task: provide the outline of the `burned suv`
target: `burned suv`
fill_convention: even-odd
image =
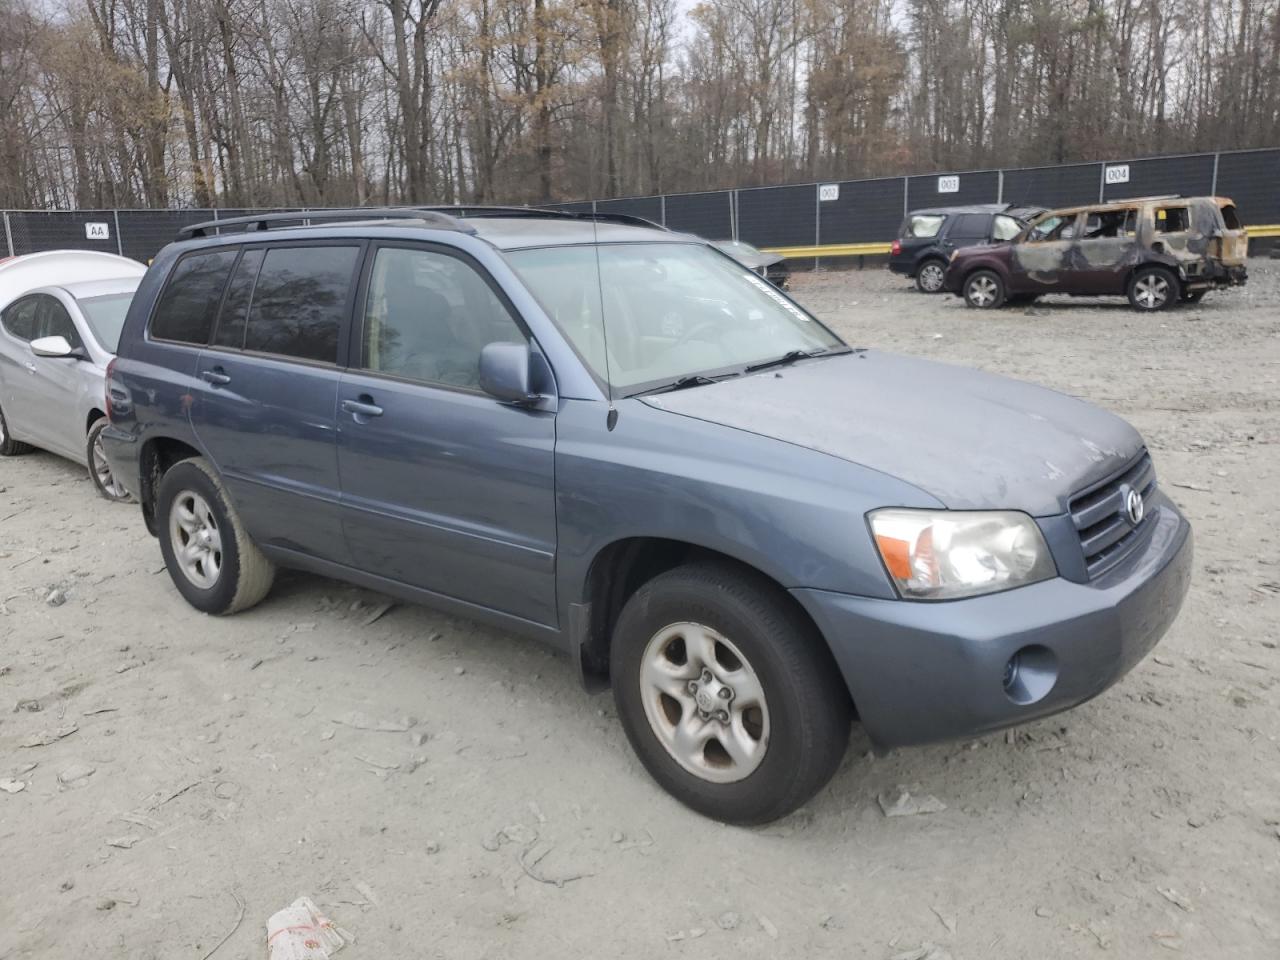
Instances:
[[[995,308],[1007,303],[1028,302],[1043,294],[1057,293],[1078,296],[1127,296],[1132,307],[1143,312],[1165,309],[1179,302],[1198,302],[1208,290],[1246,283],[1247,237],[1231,199],[1220,197],[1186,198],[1167,196],[1134,199],[1047,212],[1031,223],[1012,243],[996,247],[973,247],[953,253],[944,280],[944,289],[964,298],[971,308]]]

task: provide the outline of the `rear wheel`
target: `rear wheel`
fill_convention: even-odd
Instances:
[[[920,292],[930,294],[937,293],[942,290],[945,273],[945,266],[942,261],[935,259],[928,259],[918,268],[915,279],[915,285]]]
[[[1152,312],[1166,309],[1178,301],[1179,295],[1177,278],[1166,268],[1157,267],[1144,267],[1135,272],[1128,285],[1128,299],[1134,309],[1144,312]]]
[[[157,494],[156,516],[160,524],[160,544],[168,571],[179,592],[195,608],[209,614],[235,613],[250,608],[265,597],[273,583],[275,568],[248,536],[209,462],[198,456],[175,464],[162,476]]]
[[[969,276],[965,281],[963,291],[966,304],[971,307],[981,309],[992,309],[1000,307],[1005,301],[1006,294],[1003,281],[998,274],[988,270],[979,270]]]
[[[14,440],[11,435],[2,409],[0,409],[0,456],[16,456],[29,452],[32,448],[27,444]]]
[[[88,433],[86,453],[90,476],[98,492],[108,500],[120,501],[129,500],[129,493],[114,476],[109,462],[106,457],[101,436],[109,421],[104,416],[95,421]]]
[[[668,571],[641,587],[625,604],[614,632],[610,670],[620,719],[633,748],[654,779],[681,802],[712,818],[736,824],[763,823],[788,814],[808,800],[831,778],[845,752],[851,720],[851,702],[833,660],[813,626],[776,586],[757,574],[725,563],[694,563]]]

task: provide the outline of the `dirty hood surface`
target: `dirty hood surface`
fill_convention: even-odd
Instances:
[[[652,407],[796,444],[886,473],[928,492],[951,509],[1018,509],[1040,517],[1064,512],[1073,493],[1116,472],[1142,449],[1142,438],[1127,422],[1097,407],[1049,389],[976,370],[897,355],[868,351],[800,363],[706,386],[644,398]]]

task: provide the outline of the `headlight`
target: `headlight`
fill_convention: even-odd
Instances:
[[[990,593],[1055,577],[1057,570],[1038,526],[1030,516],[1017,511],[981,511],[969,512],[888,508],[872,511],[868,517],[879,552],[902,598],[921,600],[942,600]]]

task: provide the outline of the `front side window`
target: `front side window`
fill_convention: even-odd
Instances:
[[[1015,218],[1004,215],[997,215],[993,221],[992,238],[998,241],[1010,241],[1016,238],[1023,228],[1023,224]]]
[[[42,295],[37,313],[33,340],[48,337],[62,336],[73,348],[83,346],[72,319],[63,304],[52,296]]]
[[[40,300],[39,296],[29,296],[15,302],[5,309],[0,320],[8,333],[17,338],[25,341],[29,341],[35,338],[36,318]]]
[[[1073,239],[1076,232],[1075,228],[1077,216],[1073,214],[1065,216],[1052,215],[1045,218],[1036,223],[1026,239],[1031,242],[1041,242]]]
[[[909,218],[904,236],[912,238],[932,238],[937,236],[946,220],[945,215],[914,215]]]
[[[252,293],[252,300],[247,314],[244,349],[253,351],[327,363],[337,363],[339,336],[348,301],[360,248],[353,246],[274,247],[267,250]]]
[[[751,365],[796,354],[809,355],[846,350],[839,339],[770,284],[733,261],[700,244],[666,242],[565,246],[514,251],[507,255],[514,269],[600,381],[610,381],[616,390],[632,394],[694,376],[742,374]]]
[[[371,274],[364,322],[362,366],[369,371],[426,382],[479,389],[479,357],[484,345],[495,342],[517,342],[527,339],[503,303],[473,266],[458,257],[425,249],[386,247],[377,250]]]
[[[117,351],[122,330],[133,295],[132,293],[122,293],[80,299],[78,303],[87,321],[93,336],[106,351],[113,353]]]
[[[199,345],[207,344],[224,286],[237,254],[236,249],[219,249],[185,256],[177,263],[155,308],[150,328],[151,336],[156,339]]]

